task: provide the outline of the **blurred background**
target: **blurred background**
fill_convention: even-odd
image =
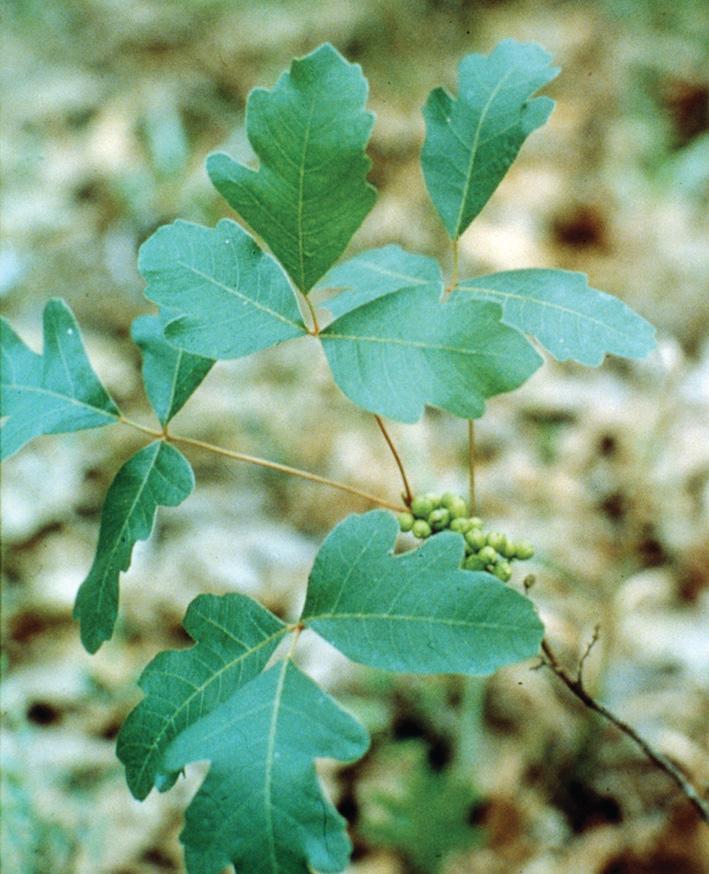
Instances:
[[[379,198],[348,252],[392,242],[451,261],[444,230],[426,196],[418,162],[423,130],[420,108],[433,86],[455,87],[457,62],[466,52],[489,52],[502,37],[539,41],[563,71],[547,91],[558,103],[550,123],[530,138],[511,172],[462,241],[462,276],[516,267],[555,266],[587,271],[592,285],[620,296],[658,326],[659,350],[641,363],[609,359],[598,371],[550,362],[518,393],[493,400],[478,427],[480,510],[491,526],[536,543],[534,597],[564,663],[573,669],[598,622],[601,636],[586,665],[588,687],[705,786],[709,777],[706,728],[709,723],[709,371],[706,196],[709,172],[708,81],[701,76],[709,21],[701,0],[544,0],[537,2],[442,0],[51,0],[7,0],[4,7],[2,152],[4,192],[0,254],[0,298],[4,313],[35,350],[41,347],[41,310],[51,296],[65,297],[77,315],[95,368],[128,416],[154,425],[141,385],[139,353],[128,337],[132,319],[149,310],[135,266],[138,246],[160,225],[178,217],[210,225],[230,211],[208,183],[203,158],[216,147],[249,161],[243,109],[252,86],[271,86],[293,58],[328,40],[365,69],[377,119],[369,151]],[[6,873],[144,874],[184,870],[178,839],[184,807],[199,780],[195,772],[169,793],[137,804],[128,793],[113,747],[121,723],[140,696],[134,681],[156,651],[189,643],[179,623],[190,600],[200,592],[245,591],[288,619],[297,615],[313,555],[330,527],[367,504],[323,488],[193,451],[198,489],[181,508],[160,511],[153,538],[135,547],[132,570],[122,578],[122,614],[114,639],[92,658],[82,650],[71,614],[75,594],[92,561],[103,498],[115,471],[142,443],[137,433],[118,428],[38,439],[3,467],[3,854]],[[368,724],[373,748],[359,764],[322,774],[352,826],[354,874],[699,874],[709,866],[709,835],[672,783],[611,728],[579,707],[547,671],[530,662],[484,679],[401,677],[355,667],[305,635],[300,663]],[[245,360],[219,364],[175,421],[174,431],[319,472],[389,496],[399,494],[398,476],[373,420],[344,401],[310,344],[290,344]],[[417,490],[465,490],[465,423],[431,410],[418,426],[391,426]]]

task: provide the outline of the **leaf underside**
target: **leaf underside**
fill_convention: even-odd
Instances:
[[[156,441],[141,449],[122,466],[110,487],[103,507],[96,555],[88,575],[79,588],[74,609],[74,618],[81,622],[81,641],[89,652],[93,653],[112,636],[118,609],[120,572],[129,569],[134,544],[139,540],[146,540],[150,536],[158,506],[178,506],[194,489],[194,477],[189,463],[177,449],[161,441]]]
[[[343,264],[336,266],[323,277],[318,287],[343,289],[340,293],[322,304],[336,318],[364,304],[402,288],[420,285],[435,285],[443,292],[443,280],[439,264],[435,259],[406,251],[398,245],[389,245],[361,253]]]
[[[167,310],[162,310],[160,316],[146,315],[135,318],[131,330],[132,338],[142,351],[142,376],[147,395],[160,423],[164,426],[176,415],[206,376],[215,362],[211,359],[197,356],[172,346],[164,339],[163,328],[175,316]]]
[[[422,416],[426,404],[437,406],[463,418],[477,418],[483,414],[486,398],[518,387],[541,365],[542,359],[520,333],[501,323],[501,307],[490,303],[464,299],[461,295],[441,303],[439,286],[421,285],[392,292],[345,314],[321,332],[320,337],[335,380],[343,392],[356,404],[366,410],[404,422],[415,422]]]
[[[487,674],[504,665],[536,655],[544,631],[531,602],[490,575],[461,570],[464,549],[462,537],[450,531],[435,535],[416,549],[396,557],[392,552],[399,526],[392,515],[380,510],[361,515],[348,517],[333,530],[321,547],[310,576],[302,621],[353,660],[376,667],[414,673],[442,673]]]
[[[340,873],[346,866],[352,846],[345,832],[345,821],[322,794],[314,767],[315,757],[329,757],[349,762],[363,755],[369,743],[365,729],[286,658],[244,686],[211,713],[182,732],[168,747],[163,764],[166,769],[174,773],[193,761],[210,760],[210,771],[186,813],[186,825],[181,835],[189,874],[219,874],[232,863],[237,871],[252,874],[307,874],[312,870]]]
[[[163,330],[168,342],[195,355],[213,359],[239,358],[306,333],[294,293],[287,278],[274,259],[261,251],[251,236],[233,221],[224,219],[213,229],[182,221],[177,221],[161,228],[142,245],[139,257],[139,270],[147,282],[145,297],[178,315]]]
[[[265,240],[300,290],[306,293],[338,258],[376,200],[375,190],[365,180],[371,163],[364,152],[373,124],[373,115],[364,109],[368,87],[359,65],[349,63],[328,43],[303,58],[293,61],[290,71],[282,75],[272,90],[254,89],[248,98],[246,118],[247,136],[261,164],[256,172],[220,153],[208,157],[207,169],[213,184],[240,216]]]
[[[173,784],[177,774],[160,773],[162,754],[175,736],[216,708],[238,689],[261,672],[287,630],[284,623],[252,599],[236,593],[221,596],[200,595],[189,606],[183,625],[196,645],[187,650],[162,652],[146,667],[138,683],[146,696],[127,718],[118,737],[117,752],[126,769],[126,779],[133,795],[142,801],[156,784],[162,792]]]
[[[589,287],[587,278],[583,273],[550,269],[522,269],[502,272],[460,281],[455,293],[473,294],[476,298],[500,303],[503,308],[503,322],[534,337],[559,361],[572,359],[584,365],[595,366],[601,364],[606,353],[638,359],[646,355],[655,347],[655,328],[615,296]]]
[[[527,136],[547,121],[555,103],[547,97],[528,98],[558,74],[558,69],[550,66],[551,56],[538,45],[504,40],[489,55],[473,54],[466,56],[459,65],[459,91],[457,100],[440,87],[431,92],[423,110],[426,126],[426,137],[421,156],[421,161],[427,189],[451,239],[458,239],[483,208],[512,164]]]
[[[20,449],[33,438],[42,435],[76,431],[115,423],[119,415],[119,410],[94,372],[88,359],[76,320],[68,306],[62,300],[52,299],[46,304],[43,316],[44,348],[41,356],[30,350],[16,334],[5,319],[0,319],[0,334],[2,354],[2,365],[0,377],[0,416],[8,417],[0,432],[0,458],[5,459]]]

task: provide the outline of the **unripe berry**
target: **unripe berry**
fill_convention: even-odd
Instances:
[[[463,518],[457,517],[452,518],[449,526],[450,530],[463,534],[465,534],[469,529],[469,520]]]
[[[502,561],[498,562],[493,571],[494,575],[499,578],[503,582],[508,582],[512,575],[512,568],[508,561]]]
[[[494,531],[488,533],[486,536],[486,543],[499,553],[502,553],[505,547],[507,540],[506,536],[499,532]]]
[[[479,550],[478,557],[485,565],[495,565],[499,557],[496,551],[490,546],[488,545]]]
[[[428,518],[429,524],[434,531],[439,531],[445,529],[450,521],[450,514],[448,510],[442,507],[432,511]]]
[[[486,544],[486,539],[484,533],[479,529],[473,528],[466,533],[465,536],[466,543],[475,551],[482,549]]]
[[[478,556],[474,555],[469,555],[465,560],[463,564],[463,568],[470,571],[482,571],[485,567],[484,563],[480,560]]]
[[[462,518],[467,516],[468,511],[466,502],[463,498],[450,492],[445,492],[441,500],[443,506],[449,510],[452,518]]]
[[[432,504],[432,509],[438,509],[441,505],[441,496],[436,493],[429,492],[425,496]]]
[[[517,546],[515,542],[510,540],[507,538],[505,543],[501,551],[503,556],[507,559],[515,559]]]
[[[534,556],[535,552],[533,545],[527,540],[517,543],[515,551],[516,557],[521,560],[526,560],[530,559]]]
[[[398,520],[401,532],[406,532],[411,531],[414,524],[414,516],[409,512],[403,512],[398,514]]]
[[[411,511],[414,516],[420,519],[427,519],[434,508],[433,502],[427,497],[423,496],[415,497],[411,504]]]
[[[431,528],[427,521],[418,518],[413,524],[412,528],[412,532],[417,538],[424,539],[430,536],[432,532]]]
[[[479,528],[483,528],[483,521],[480,517],[474,516],[470,518],[471,527]]]

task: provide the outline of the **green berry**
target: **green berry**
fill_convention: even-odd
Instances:
[[[449,526],[450,530],[463,534],[465,534],[468,529],[468,520],[463,518],[457,517],[451,519]]]
[[[442,506],[448,509],[452,518],[462,518],[467,516],[468,511],[466,502],[463,498],[450,492],[445,492],[441,500]]]
[[[512,575],[512,568],[508,561],[501,561],[494,567],[493,574],[503,582],[508,582]]]
[[[480,517],[474,516],[470,518],[471,527],[479,528],[483,528],[483,521]]]
[[[415,497],[411,504],[411,511],[414,516],[420,519],[427,519],[434,508],[433,502],[427,497],[423,496]]]
[[[411,531],[414,524],[414,516],[409,512],[403,512],[398,514],[398,520],[401,532],[406,532]]]
[[[502,553],[505,547],[507,540],[505,535],[496,531],[487,533],[486,538],[486,543],[490,546],[498,553]]]
[[[448,525],[450,521],[450,514],[448,510],[442,507],[432,511],[428,518],[429,524],[434,531],[439,531],[445,529]]]
[[[505,543],[501,551],[503,556],[507,559],[514,559],[516,556],[516,552],[517,546],[515,542],[510,540],[507,538]]]
[[[465,560],[463,564],[463,568],[470,571],[482,571],[485,567],[484,563],[480,560],[478,556],[474,555],[469,555]]]
[[[424,497],[432,503],[432,509],[438,509],[441,505],[441,496],[435,493],[427,493]]]
[[[417,538],[424,539],[430,536],[432,532],[431,528],[427,521],[418,518],[413,524],[411,531]]]
[[[495,565],[497,562],[499,557],[495,549],[488,545],[482,548],[478,553],[479,559],[486,565]]]
[[[534,556],[535,552],[533,545],[528,541],[524,540],[517,543],[515,551],[516,557],[521,560],[526,560],[530,559]]]
[[[473,528],[465,534],[465,538],[466,542],[473,550],[477,551],[486,546],[486,539],[484,533],[478,529]]]

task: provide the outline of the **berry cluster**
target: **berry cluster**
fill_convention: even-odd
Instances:
[[[512,573],[511,562],[516,559],[528,561],[534,554],[534,547],[527,541],[512,542],[506,535],[499,532],[483,530],[483,520],[476,516],[469,516],[466,501],[460,496],[447,492],[441,496],[430,494],[413,498],[409,512],[400,513],[398,517],[401,532],[410,532],[419,539],[424,539],[443,530],[448,529],[462,534],[465,542],[465,556],[462,568],[473,571],[489,571],[505,583],[510,579]]]

